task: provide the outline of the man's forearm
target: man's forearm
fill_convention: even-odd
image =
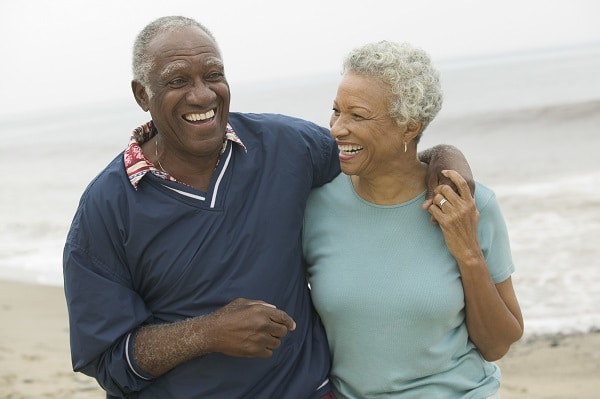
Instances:
[[[157,378],[177,366],[190,360],[210,353],[217,352],[236,357],[271,357],[273,351],[281,346],[281,340],[288,332],[295,329],[295,322],[287,313],[264,301],[239,298],[209,314],[170,324],[143,326],[136,334],[134,346],[134,355],[138,366],[145,372]]]
[[[209,353],[204,323],[208,322],[201,317],[194,318],[170,324],[150,325],[145,326],[138,330],[135,339],[134,351],[137,364],[144,371],[155,377],[161,376],[177,366],[194,358]]]

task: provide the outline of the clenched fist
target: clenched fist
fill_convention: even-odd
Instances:
[[[205,316],[205,321],[210,327],[211,335],[206,338],[210,340],[209,345],[213,351],[223,353],[230,356],[245,357],[271,357],[273,351],[281,345],[281,340],[289,331],[293,331],[296,327],[295,321],[285,312],[263,301],[239,298],[209,315]]]

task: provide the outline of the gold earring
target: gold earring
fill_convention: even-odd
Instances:
[[[404,151],[406,154],[407,150],[407,142],[404,142]]]

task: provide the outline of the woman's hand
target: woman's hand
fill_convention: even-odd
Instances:
[[[457,190],[446,184],[439,185],[434,191],[433,202],[428,209],[433,218],[439,225],[445,238],[446,244],[452,255],[460,262],[462,260],[467,261],[472,257],[484,257],[481,252],[477,233],[479,214],[474,198],[466,181],[459,173],[453,170],[445,170],[440,172],[453,183]]]

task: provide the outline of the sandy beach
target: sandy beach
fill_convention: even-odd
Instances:
[[[69,336],[66,305],[62,287],[47,286],[5,281],[0,281],[0,316],[3,325],[0,331],[0,398],[5,399],[46,398],[69,398],[84,399],[105,397],[95,380],[84,375],[72,372],[69,347]]]
[[[71,371],[68,335],[67,313],[62,288],[7,281],[0,281],[0,317],[3,321],[0,331],[0,399],[49,398],[53,399],[75,398],[80,399],[103,398],[104,394],[93,379]],[[597,399],[600,392],[600,331],[586,334],[529,338],[515,345],[506,357],[499,362],[503,375],[502,399]]]

